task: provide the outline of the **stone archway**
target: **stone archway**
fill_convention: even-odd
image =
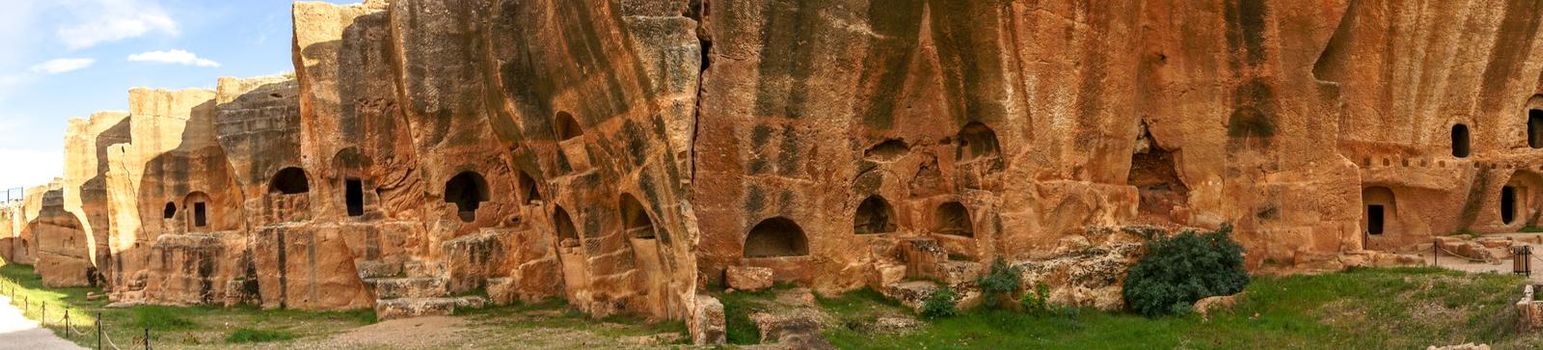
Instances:
[[[762,221],[750,230],[745,241],[743,255],[749,258],[804,256],[809,255],[809,249],[807,237],[801,227],[790,219],[782,217],[774,217]]]
[[[853,218],[853,234],[869,234],[890,233],[896,231],[896,226],[893,221],[896,213],[887,200],[879,195],[871,195],[861,202]]]

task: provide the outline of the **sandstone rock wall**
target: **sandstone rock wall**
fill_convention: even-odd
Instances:
[[[0,237],[8,262],[57,261],[45,274],[102,268],[117,301],[326,309],[373,307],[390,316],[445,312],[459,305],[562,297],[597,317],[622,312],[685,320],[707,340],[722,306],[697,293],[725,282],[725,270],[771,272],[771,279],[835,292],[865,286],[910,295],[929,279],[965,288],[996,257],[1024,265],[1030,280],[1050,282],[1056,302],[1118,308],[1118,285],[1141,240],[1159,230],[1234,224],[1250,268],[1262,272],[1333,268],[1366,249],[1396,250],[1451,232],[1506,232],[1536,225],[1543,212],[1543,67],[1537,2],[1205,1],[1152,0],[1091,5],[1020,1],[842,0],[624,0],[589,3],[548,0],[394,0],[347,5],[295,3],[293,76],[219,80],[217,91],[132,89],[130,114],[103,113],[72,123],[61,211],[49,211],[40,192],[9,212],[14,229]]]

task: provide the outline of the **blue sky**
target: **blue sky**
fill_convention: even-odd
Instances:
[[[69,118],[88,117],[93,111],[127,110],[127,90],[135,86],[174,89],[196,87],[213,88],[218,77],[271,75],[292,71],[290,0],[5,0],[5,11],[0,11],[0,189],[39,185],[63,173],[63,137]],[[359,0],[330,0],[335,3],[353,3]]]

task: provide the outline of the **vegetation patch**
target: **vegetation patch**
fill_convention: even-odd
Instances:
[[[1242,291],[1250,279],[1243,265],[1243,251],[1240,245],[1229,237],[1233,227],[1224,224],[1219,230],[1208,233],[1186,231],[1178,235],[1149,241],[1146,246],[1146,253],[1129,271],[1123,289],[1123,296],[1129,308],[1143,315],[1154,316],[1187,313],[1195,301],[1209,296],[1230,295]]]
[[[225,339],[227,343],[257,343],[289,340],[297,337],[292,333],[286,331],[272,330],[262,330],[241,328],[234,331]]]

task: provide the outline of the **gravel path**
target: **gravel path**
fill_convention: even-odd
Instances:
[[[5,296],[0,296],[0,350],[18,349],[31,350],[76,349],[85,349],[72,343],[59,338],[50,331],[39,327],[38,323],[24,317],[19,309],[13,306],[10,299]]]

